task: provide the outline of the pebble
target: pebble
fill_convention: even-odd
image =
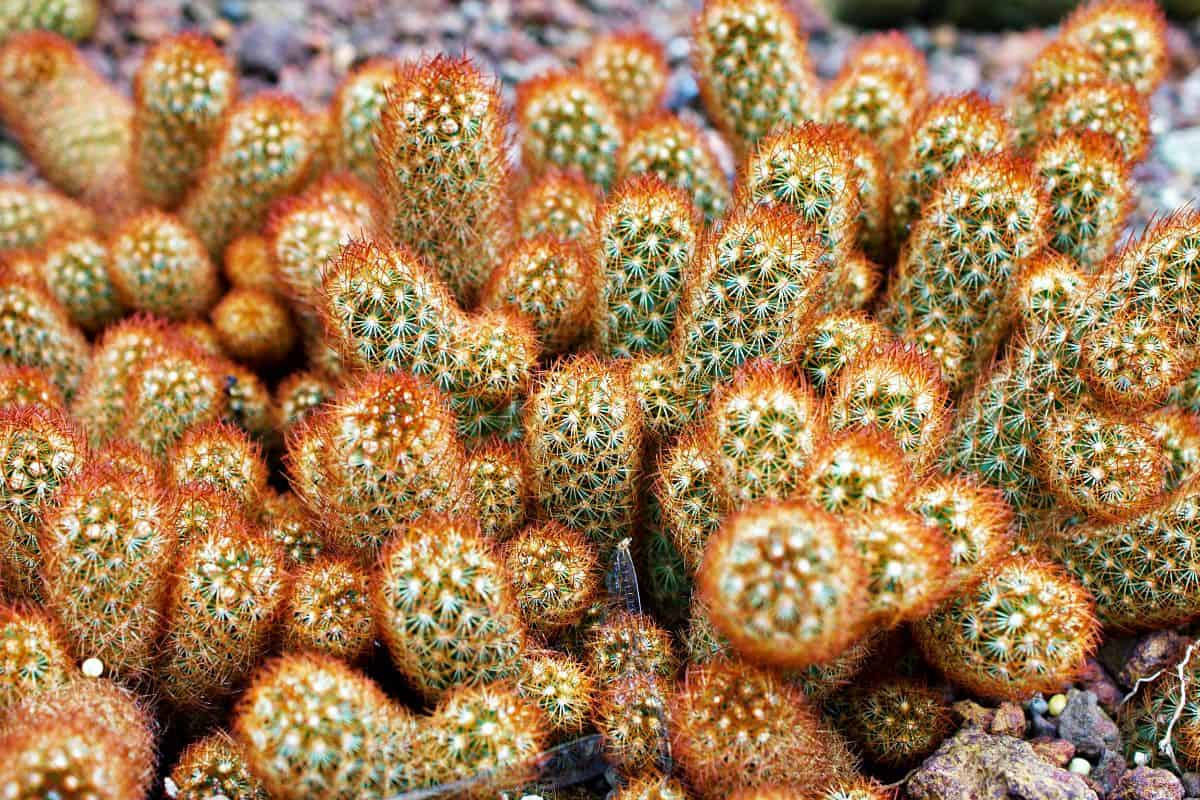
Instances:
[[[1171,631],[1156,631],[1140,637],[1133,646],[1117,674],[1119,682],[1127,688],[1132,688],[1136,682],[1178,662],[1186,649],[1188,640]]]
[[[1160,769],[1152,769],[1143,766],[1126,773],[1108,796],[1108,800],[1181,800],[1184,796],[1184,788],[1179,779],[1168,771]]]
[[[81,669],[82,673],[89,678],[98,678],[103,674],[104,668],[103,663],[99,658],[91,657],[82,662]]]
[[[1090,774],[1093,766],[1085,759],[1076,757],[1071,759],[1068,765],[1068,770],[1076,775],[1086,776]]]
[[[993,733],[1021,738],[1026,730],[1026,721],[1024,712],[1018,704],[1010,702],[1005,702],[1000,705],[993,716],[988,729]]]
[[[1066,740],[1048,737],[1039,737],[1029,741],[1030,745],[1038,755],[1048,762],[1058,767],[1066,767],[1075,755],[1075,746]]]
[[[1051,716],[1056,716],[1060,715],[1067,705],[1067,696],[1063,694],[1056,694],[1048,700],[1047,710]]]
[[[1059,736],[1073,743],[1078,753],[1085,757],[1098,757],[1107,750],[1112,751],[1120,751],[1120,733],[1115,723],[1099,705],[1094,692],[1071,689],[1067,696],[1066,704],[1059,715],[1058,728]]]
[[[1088,659],[1083,673],[1079,679],[1081,686],[1095,695],[1101,707],[1111,715],[1115,716],[1123,698],[1123,693],[1104,667],[1096,659]]]

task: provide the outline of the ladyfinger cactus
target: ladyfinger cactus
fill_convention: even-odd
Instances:
[[[61,392],[52,382],[45,371],[34,367],[0,366],[0,410],[20,406],[38,406],[48,409],[67,409]]]
[[[853,739],[860,746],[871,763],[892,768],[904,769],[918,763],[935,750],[953,729],[951,710],[941,692],[910,680],[892,680],[857,691],[851,701],[847,725]]]
[[[206,313],[219,296],[219,278],[217,268],[206,252],[204,245],[191,230],[178,219],[158,211],[147,211],[124,222],[115,233],[111,245],[110,275],[121,302],[130,309],[150,313],[171,320],[193,318]]]
[[[1079,7],[1064,23],[1060,35],[1060,39],[1086,48],[1101,60],[1110,79],[1116,82],[1131,85],[1144,95],[1150,95],[1164,78],[1167,62],[1165,21],[1159,7],[1149,0],[1095,0]]]
[[[1149,112],[1147,100],[1129,85],[1118,85],[1107,82],[1096,82],[1069,87],[1057,94],[1042,111],[1038,120],[1039,137],[1048,138],[1070,132],[1092,131],[1108,135],[1118,143],[1126,159],[1135,164],[1144,159],[1150,145]]]
[[[172,483],[177,486],[193,484],[209,487],[229,495],[249,511],[258,508],[267,490],[268,471],[260,450],[241,430],[220,421],[193,428],[186,432],[168,453],[166,458],[168,475]]]
[[[381,554],[381,567],[373,587],[373,605],[380,633],[398,669],[425,695],[435,699],[454,686],[485,684],[517,674],[525,632],[513,594],[500,565],[473,519],[428,514],[402,528]]]
[[[31,30],[48,30],[75,41],[88,38],[94,30],[100,11],[98,0],[17,0],[0,11],[0,40],[12,33]]]
[[[890,509],[854,516],[846,521],[846,526],[855,541],[868,577],[868,614],[874,625],[889,629],[907,621],[914,621],[925,617],[949,592],[950,544],[941,531],[914,513]]]
[[[547,234],[561,240],[574,241],[583,240],[590,236],[592,223],[601,200],[598,189],[573,172],[553,169],[546,172],[520,195],[515,209],[517,230],[522,238],[531,239]]]
[[[38,269],[44,286],[64,307],[74,323],[87,332],[93,333],[120,318],[123,310],[109,275],[110,259],[107,244],[90,234],[56,239],[49,243],[38,258]]]
[[[467,467],[471,489],[475,496],[481,529],[485,537],[495,542],[509,539],[524,527],[528,511],[529,487],[528,466],[522,449],[516,445],[501,443],[489,443],[470,453]]]
[[[597,597],[601,589],[601,574],[599,557],[591,543],[580,533],[553,522],[531,525],[506,544],[503,551],[503,567],[522,617],[530,628],[544,632],[555,632],[580,620],[587,608]]]
[[[125,388],[130,375],[139,368],[143,360],[153,354],[161,353],[172,339],[164,323],[148,317],[134,316],[125,319],[106,330],[94,346],[91,364],[83,376],[80,390],[71,407],[72,413],[83,425],[93,446],[100,446],[116,435],[124,417],[126,404]]]
[[[672,754],[701,799],[723,800],[739,789],[783,783],[822,785],[832,777],[824,731],[817,715],[808,708],[801,691],[770,672],[735,661],[722,659],[690,668],[671,701],[671,732]]]
[[[906,136],[897,146],[894,156],[894,180],[892,194],[892,220],[894,240],[898,246],[907,240],[910,229],[939,183],[961,163],[973,156],[1000,152],[1010,143],[1012,133],[999,108],[976,93],[941,97],[930,102],[916,115]]]
[[[641,177],[622,182],[609,195],[596,217],[596,233],[599,257],[596,272],[599,311],[596,315],[596,339],[601,352],[617,358],[665,351],[674,328],[684,275],[701,232],[700,221],[687,196],[652,177]]]
[[[472,305],[512,235],[509,200],[510,178],[505,142],[507,117],[495,82],[467,60],[441,57],[403,69],[389,95],[376,136],[378,183],[392,213],[388,225],[393,238],[421,257],[444,280],[460,303]]]
[[[688,430],[679,436],[671,450],[667,451],[660,460],[655,491],[657,500],[661,508],[664,526],[690,572],[698,571],[708,539],[720,526],[728,510],[726,502],[717,488],[718,468],[715,455],[701,438],[699,430]]]
[[[263,534],[281,547],[289,568],[308,565],[315,561],[326,550],[326,537],[315,515],[309,511],[294,493],[286,492],[279,494],[269,491],[262,498],[259,519]]]
[[[406,373],[367,373],[341,389],[331,406],[311,416],[289,440],[288,457],[294,490],[326,526],[333,544],[366,562],[372,560],[397,527],[424,514],[445,513],[457,514],[474,509],[467,482],[465,451],[455,432],[453,418],[436,389]]]
[[[1037,692],[1056,692],[1074,679],[1098,640],[1099,628],[1090,594],[1058,566],[1014,555],[991,568],[976,586],[951,599],[915,626],[916,639],[927,660],[957,685],[985,697],[1018,700]]]
[[[270,205],[277,199],[295,191],[307,177],[316,146],[315,129],[312,121],[296,100],[283,94],[264,93],[234,105],[226,116],[201,173],[179,210],[180,219],[193,230],[213,257],[219,256],[230,241],[241,234],[261,226]]]
[[[519,673],[515,682],[518,693],[527,700],[535,703],[541,709],[554,733],[559,737],[577,735],[583,730],[594,704],[596,688],[594,678],[580,662],[569,656],[547,650],[530,652],[523,657]]]
[[[273,365],[285,360],[297,341],[297,332],[286,304],[271,293],[255,289],[232,289],[212,308],[212,321],[224,351],[234,358],[255,365]]]
[[[1053,41],[1026,66],[1008,102],[1008,107],[1019,145],[1028,146],[1037,139],[1039,119],[1046,105],[1069,87],[1101,81],[1106,78],[1105,66],[1098,56],[1082,45],[1061,39]]]
[[[40,368],[44,370],[68,401],[74,396],[90,358],[89,346],[82,333],[74,326],[66,312],[47,292],[27,281],[0,277],[0,358],[7,364]]]
[[[1178,406],[1168,405],[1151,412],[1147,419],[1153,429],[1156,440],[1161,442],[1167,458],[1166,489],[1171,493],[1194,476],[1200,468],[1200,417],[1189,410]]]
[[[0,535],[3,545],[0,549],[0,577],[9,596],[39,599],[42,587],[40,575],[43,559],[39,537],[48,514],[61,502],[61,488],[75,478],[86,463],[86,446],[82,434],[60,409],[46,409],[36,406],[18,406],[0,411]]]
[[[310,650],[353,662],[367,654],[372,647],[375,628],[368,592],[369,575],[351,561],[325,558],[306,566],[295,575],[283,621],[283,646],[290,650]]]
[[[661,44],[644,31],[635,30],[608,34],[597,38],[579,59],[578,72],[593,79],[614,103],[620,115],[627,121],[633,121],[653,111],[661,105],[665,97],[670,74],[664,50]]]
[[[886,434],[873,429],[860,429],[829,435],[817,445],[799,481],[800,492],[811,502],[833,513],[866,512],[892,508],[906,498],[910,489],[911,469],[902,452]]]
[[[623,612],[614,615],[593,628],[586,645],[588,665],[594,678],[603,685],[609,685],[629,675],[647,675],[667,679],[673,678],[678,665],[673,652],[671,635],[654,622],[651,618],[639,613]]]
[[[656,771],[648,771],[630,779],[626,784],[617,789],[612,800],[687,800],[690,796],[684,786],[679,781],[664,776]]]
[[[96,225],[95,217],[90,210],[67,197],[47,188],[30,186],[12,181],[0,180],[0,254],[15,250],[40,247],[56,236],[92,232]]]
[[[636,491],[642,456],[642,434],[641,413],[626,374],[588,355],[562,362],[547,372],[528,402],[524,418],[533,493],[544,516],[584,534],[605,554],[632,530],[636,505]]]
[[[347,169],[365,182],[372,182],[376,179],[378,158],[376,150],[375,135],[379,131],[389,92],[394,90],[399,78],[400,64],[389,59],[371,59],[345,77],[330,106],[334,127],[334,162],[339,169]]]
[[[962,475],[933,477],[920,484],[906,502],[906,507],[920,516],[926,523],[939,529],[948,542],[951,571],[948,581],[950,587],[965,589],[979,579],[983,573],[1007,554],[1012,546],[1013,513],[999,491]]]
[[[279,410],[281,423],[285,433],[299,423],[333,397],[335,393],[335,386],[329,378],[317,372],[305,370],[288,375],[277,385],[274,401]]]
[[[850,364],[879,345],[886,344],[891,335],[877,321],[861,312],[833,312],[816,320],[797,349],[796,368],[814,389],[821,392],[835,385],[842,371]]]
[[[236,70],[224,53],[210,40],[191,32],[161,39],[146,55],[134,78],[133,169],[145,198],[159,207],[172,208],[178,204],[200,174],[210,150],[219,137],[224,119],[237,98],[238,86]]]
[[[584,73],[552,72],[519,84],[516,113],[522,144],[522,164],[532,175],[539,175],[553,168],[576,170],[587,180],[606,190],[616,176],[617,154],[624,142],[624,128],[617,103],[600,86]]]
[[[216,361],[190,345],[179,341],[171,341],[158,352],[150,354],[131,372],[126,387],[124,418],[119,429],[122,436],[157,456],[163,456],[191,428],[220,420],[225,412],[227,405],[224,382]]]
[[[202,800],[218,795],[234,800],[267,800],[267,795],[261,783],[249,770],[243,748],[223,731],[218,731],[192,743],[184,750],[172,770],[168,780],[176,789],[175,800]]]
[[[643,673],[634,673],[623,676],[604,689],[598,697],[593,722],[603,738],[602,743],[606,760],[622,771],[631,774],[652,769],[661,770],[669,764],[670,754],[669,687],[661,678]]]
[[[73,654],[79,659],[98,658],[106,673],[128,680],[143,680],[152,668],[166,598],[171,578],[176,541],[160,484],[113,462],[98,461],[82,471],[59,496],[53,511],[46,516],[41,530],[42,575],[46,606],[59,622]]]
[[[924,58],[903,34],[892,32],[867,37],[851,52],[841,70],[826,91],[823,102],[821,119],[828,123],[840,123],[860,132],[874,140],[884,154],[888,154],[904,135],[912,119],[925,100],[927,76]]]
[[[659,112],[646,115],[630,128],[624,145],[618,155],[618,178],[623,181],[637,175],[652,175],[667,184],[686,192],[692,203],[710,223],[723,217],[732,202],[729,184],[722,167],[700,130],[694,125],[670,113]]]
[[[1007,328],[1006,298],[1014,281],[1045,242],[1050,210],[1039,182],[1025,163],[1005,155],[979,156],[948,175],[933,192],[914,227],[889,291],[890,302],[885,321],[900,335],[919,343],[936,357],[951,388],[963,386],[991,356]]]
[[[250,288],[276,291],[274,273],[275,269],[272,259],[271,244],[266,237],[257,233],[247,233],[235,238],[226,248],[223,255],[223,273],[230,286],[237,288]]]
[[[62,687],[73,677],[74,665],[57,624],[43,611],[35,607],[15,606],[0,604],[0,713],[4,713],[30,697]]]
[[[820,90],[807,53],[807,41],[792,13],[778,0],[706,0],[694,26],[694,66],[706,111],[742,156],[746,154],[756,141],[777,127],[816,118],[819,108]]]
[[[868,575],[852,535],[837,517],[804,502],[764,502],[727,517],[718,533],[709,541],[697,581],[700,595],[711,611],[712,620],[717,629],[730,640],[735,650],[759,662],[782,668],[799,668],[836,657],[860,635],[866,620]]]

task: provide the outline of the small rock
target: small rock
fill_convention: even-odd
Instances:
[[[1127,688],[1132,688],[1137,681],[1150,676],[1177,663],[1184,653],[1189,642],[1186,638],[1169,631],[1156,631],[1139,638],[1117,675],[1118,681]]]
[[[970,700],[964,700],[952,704],[952,711],[959,716],[965,726],[985,729],[989,727],[995,714],[995,710],[984,707]]]
[[[1087,757],[1096,757],[1106,750],[1120,750],[1120,735],[1117,726],[1104,710],[1099,707],[1096,695],[1089,691],[1080,691],[1072,688],[1068,694],[1066,706],[1059,717],[1058,732],[1060,737],[1072,742],[1080,755]]]
[[[1068,765],[1068,769],[1071,773],[1083,776],[1088,776],[1092,769],[1092,765],[1085,759],[1076,757],[1071,759]]]
[[[1031,734],[1036,737],[1051,738],[1057,738],[1057,728],[1056,719],[1046,717],[1035,711],[1031,711],[1029,715],[1029,730]]]
[[[1187,796],[1200,796],[1200,773],[1190,772],[1186,772],[1181,777],[1181,781],[1185,792]]]
[[[1050,715],[1056,717],[1061,714],[1066,706],[1067,698],[1065,694],[1056,694],[1050,698],[1047,704],[1047,710]]]
[[[1127,763],[1122,753],[1107,750],[1102,753],[1089,778],[1100,788],[1101,794],[1106,796],[1111,793],[1128,770]]]
[[[249,17],[249,10],[244,0],[222,0],[220,7],[220,15],[230,22],[237,24],[245,22]]]
[[[257,21],[248,25],[241,30],[237,47],[238,61],[244,70],[274,77],[278,76],[286,65],[299,61],[304,54],[304,46],[294,35],[293,26],[276,22]]]
[[[1020,706],[1011,702],[1005,702],[995,712],[988,728],[990,732],[1002,735],[1014,736],[1019,738],[1023,737],[1026,727],[1026,721],[1024,713]]]
[[[1048,762],[1058,767],[1066,767],[1075,754],[1075,746],[1066,740],[1048,737],[1039,737],[1030,741],[1030,745],[1038,755]]]
[[[1102,665],[1094,659],[1088,659],[1084,672],[1080,677],[1080,683],[1083,688],[1095,694],[1100,705],[1109,715],[1116,715],[1124,694]]]
[[[1098,800],[1083,778],[1044,761],[1027,742],[1007,736],[992,735],[976,729],[965,729],[947,741],[913,773],[906,785],[908,796],[914,800],[1042,800]]]
[[[1108,796],[1108,800],[1183,800],[1184,788],[1179,779],[1166,770],[1138,767],[1123,776]]]

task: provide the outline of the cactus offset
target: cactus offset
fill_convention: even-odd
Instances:
[[[616,176],[617,154],[624,142],[624,127],[617,104],[600,85],[582,73],[551,72],[518,85],[517,122],[521,136],[523,165],[532,175],[540,175],[553,168],[576,170],[587,180],[606,190]]]
[[[630,31],[599,36],[579,59],[578,70],[593,79],[613,102],[619,114],[627,121],[633,121],[655,110],[664,100],[670,75],[663,46],[645,31]]]
[[[629,129],[625,143],[618,155],[618,178],[622,181],[637,175],[653,175],[665,183],[686,192],[694,205],[709,223],[722,219],[731,204],[732,200],[729,184],[723,169],[700,130],[688,121],[667,112],[657,112],[646,115]]]
[[[178,219],[158,211],[147,211],[124,222],[116,232],[111,244],[110,274],[118,296],[125,307],[174,320],[193,318],[206,313],[219,296],[219,276],[202,243],[190,229]]]

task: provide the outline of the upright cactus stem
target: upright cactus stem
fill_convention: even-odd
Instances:
[[[635,30],[602,36],[596,39],[579,60],[579,71],[595,80],[606,94],[612,99],[622,117],[627,121],[633,121],[659,107],[665,97],[670,74],[664,50],[661,44],[646,32]]]
[[[701,131],[693,124],[665,111],[645,115],[630,128],[624,145],[618,154],[618,178],[623,181],[637,175],[654,175],[667,184],[683,190],[709,223],[724,217],[732,201],[729,184],[722,167]]]
[[[526,169],[536,176],[552,168],[576,170],[587,180],[606,189],[616,177],[617,154],[624,142],[624,125],[616,104],[601,86],[584,73],[552,72],[522,83],[518,88],[517,119],[522,138],[522,160]]]
[[[100,14],[100,0],[16,0],[0,11],[0,40],[11,34],[23,31],[40,30],[51,31],[73,41],[87,39],[93,32]]]
[[[1095,0],[1079,6],[1063,24],[1060,36],[1062,40],[1084,47],[1100,59],[1109,78],[1117,83],[1128,83],[1143,95],[1149,96],[1163,80],[1167,65],[1166,25],[1161,9],[1151,0]]]
[[[374,138],[380,127],[389,92],[394,89],[399,78],[400,64],[389,59],[380,58],[369,61],[348,75],[339,87],[331,105],[331,112],[334,128],[334,163],[339,168],[347,169],[364,181],[371,182],[376,178],[378,157]]]

